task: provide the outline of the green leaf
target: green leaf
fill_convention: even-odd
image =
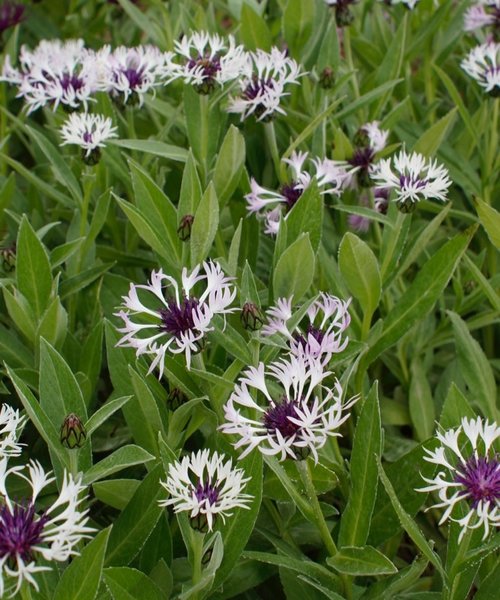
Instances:
[[[218,343],[226,349],[227,351],[247,365],[252,363],[252,355],[247,343],[243,337],[230,325],[224,322],[223,316],[217,315],[211,320],[215,326],[214,334],[209,334],[214,343]]]
[[[213,176],[213,182],[218,199],[221,209],[231,197],[238,185],[240,180],[245,161],[246,151],[244,137],[234,125],[231,125],[225,136],[218,155]]]
[[[353,102],[349,102],[347,106],[335,114],[335,120],[338,124],[340,120],[354,113],[365,106],[371,104],[380,97],[403,81],[403,79],[394,79],[396,80],[389,81],[368,92]]]
[[[269,52],[272,44],[271,34],[265,20],[246,3],[242,7],[241,13],[240,32],[242,41],[247,50],[251,50],[255,51],[259,48]]]
[[[118,510],[123,510],[134,494],[141,482],[135,479],[113,479],[111,480],[95,482],[92,487],[95,497],[102,502]]]
[[[109,140],[109,143],[123,148],[151,154],[177,162],[186,162],[188,154],[184,148],[167,144],[158,140],[132,139],[119,139],[114,140]]]
[[[367,576],[388,575],[397,573],[397,569],[391,561],[380,552],[371,546],[356,547],[346,546],[341,548],[335,556],[327,559],[328,564],[340,573],[352,576]]]
[[[98,533],[94,539],[84,547],[79,556],[74,557],[69,565],[64,571],[54,592],[53,600],[95,600],[101,579],[104,555],[105,554],[111,527],[108,527]]]
[[[494,568],[491,569],[489,573],[480,584],[479,587],[474,596],[474,600],[492,600],[498,592],[500,588],[500,557],[498,557]]]
[[[156,401],[146,381],[129,365],[129,371],[130,377],[135,394],[135,398],[126,409],[124,413],[135,441],[149,451],[157,455],[158,451],[157,439],[159,431],[164,433],[163,425]]]
[[[385,350],[395,343],[420,319],[426,316],[430,311],[448,283],[462,255],[465,251],[476,228],[472,227],[458,234],[439,249],[424,265],[413,282],[397,303],[385,320],[382,333],[369,350],[361,362],[368,365]]]
[[[159,482],[163,472],[162,466],[158,464],[150,472],[141,483],[125,508],[114,523],[109,541],[105,564],[110,566],[117,565],[128,565],[139,552],[156,525],[163,510],[158,504],[158,500],[165,497],[165,490],[160,486]]]
[[[164,596],[155,582],[140,571],[136,569],[125,567],[114,567],[104,569],[104,579],[115,599],[126,600],[164,600]]]
[[[202,196],[202,188],[198,173],[196,169],[196,163],[192,152],[190,149],[186,164],[184,168],[177,211],[178,215],[177,226],[182,218],[187,215],[194,215]]]
[[[283,252],[277,262],[273,277],[273,290],[275,298],[286,297],[288,298],[292,296],[295,303],[299,302],[300,300],[310,288],[314,277],[315,265],[315,255],[310,241],[309,234],[303,234]]]
[[[435,410],[431,388],[426,373],[420,360],[416,357],[412,362],[411,369],[411,379],[409,393],[409,407],[410,415],[416,434],[416,438],[420,441],[424,441],[433,435],[434,430]]]
[[[92,434],[97,428],[101,425],[113,414],[127,403],[132,397],[131,395],[117,398],[113,400],[109,400],[102,406],[90,417],[85,425],[86,430],[88,435]]]
[[[378,304],[381,292],[381,281],[378,263],[374,254],[368,245],[362,240],[354,234],[347,232],[342,239],[339,249],[339,266],[340,270],[349,290],[359,302],[362,308],[364,314],[371,316]]]
[[[53,345],[58,347],[61,346],[66,336],[68,320],[66,311],[62,305],[58,296],[56,296],[42,316],[36,333],[38,337],[42,337]]]
[[[393,487],[382,466],[379,459],[377,459],[379,474],[380,479],[389,497],[391,503],[400,521],[403,528],[427,559],[431,562],[442,577],[444,582],[446,582],[446,576],[439,556],[434,552],[421,531],[415,522],[406,512],[400,502]]]
[[[94,282],[115,265],[114,261],[109,263],[98,264],[90,268],[79,274],[62,281],[59,287],[59,293],[61,300],[82,290]]]
[[[500,249],[500,213],[485,202],[479,198],[475,198],[474,201],[475,207],[482,225],[484,228],[492,244],[498,249]]]
[[[14,332],[9,331],[7,328],[0,324],[0,354],[6,362],[15,366],[28,367],[34,367],[34,359],[33,355],[23,343],[19,339]]]
[[[26,126],[26,130],[30,136],[37,144],[42,152],[52,165],[57,179],[60,183],[66,187],[78,204],[82,203],[82,192],[77,180],[67,163],[52,143],[48,139],[47,137],[30,126]]]
[[[47,307],[49,302],[52,286],[52,277],[49,259],[45,249],[25,216],[23,216],[19,230],[17,242],[16,276],[18,289],[29,302],[35,314],[39,318]]]
[[[300,60],[304,46],[308,42],[313,29],[315,10],[314,3],[301,0],[288,0],[283,15],[283,34],[288,47],[292,56]]]
[[[196,211],[194,221],[192,226],[190,243],[191,251],[191,266],[194,267],[204,261],[207,257],[215,237],[219,223],[219,206],[216,192],[212,181],[207,188],[200,202]]]
[[[453,327],[460,369],[467,385],[471,396],[475,401],[485,416],[495,421],[497,417],[496,400],[496,387],[495,380],[492,369],[486,356],[480,345],[472,336],[465,322],[455,313],[451,311],[446,311],[451,320]]]
[[[455,383],[452,383],[448,391],[442,410],[439,423],[443,429],[446,430],[458,427],[461,423],[462,418],[466,417],[470,419],[475,419],[476,415],[471,406],[469,401],[460,390]]]
[[[287,242],[291,244],[295,240],[299,238],[302,233],[309,233],[311,245],[315,253],[316,253],[320,244],[322,235],[323,223],[324,201],[315,182],[309,185],[289,213],[287,217]]]
[[[426,131],[422,134],[413,147],[413,151],[420,153],[428,157],[433,157],[437,152],[442,142],[449,134],[450,129],[454,123],[457,110],[459,110],[455,106],[452,110],[434,124]]]
[[[13,293],[12,293],[4,286],[3,291],[4,299],[8,314],[19,331],[33,344],[35,343],[36,333],[35,319],[33,311],[25,297],[14,288]]]
[[[377,494],[377,486],[378,480],[376,458],[380,456],[382,450],[381,421],[378,397],[378,383],[375,381],[364,403],[356,427],[351,458],[351,488],[347,505],[342,515],[339,537],[339,546],[361,546],[367,542],[371,520]]]
[[[141,447],[134,445],[127,445],[117,449],[117,450],[94,465],[84,473],[83,479],[84,485],[89,485],[93,483],[131,466],[143,464],[151,461],[155,458]]]

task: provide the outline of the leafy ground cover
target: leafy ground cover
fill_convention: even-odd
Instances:
[[[0,154],[1,315],[0,320],[0,597],[40,600],[215,599],[237,598],[454,600],[494,598],[499,584],[500,471],[497,416],[500,215],[498,209],[500,57],[498,1],[196,0],[68,0],[64,2],[1,3]]]

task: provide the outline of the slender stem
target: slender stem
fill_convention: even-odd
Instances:
[[[275,130],[273,121],[264,124],[265,134],[268,146],[274,166],[276,174],[280,181],[280,158],[277,143]]]
[[[307,459],[300,461],[296,461],[296,463],[300,476],[305,488],[308,500],[313,511],[318,529],[321,537],[330,556],[335,556],[338,551],[329,529],[327,525],[318,500]]]
[[[70,472],[74,479],[75,478],[76,478],[79,472],[78,463],[78,450],[74,449],[68,451],[69,453],[69,460]]]
[[[193,530],[192,535],[192,555],[193,559],[192,568],[192,579],[193,587],[197,585],[200,582],[202,573],[202,564],[204,540],[205,536],[204,534]],[[192,600],[197,600],[199,596],[198,592],[196,590],[191,597]]]
[[[391,231],[391,238],[388,246],[387,251],[384,256],[381,267],[380,272],[382,280],[384,281],[387,270],[391,263],[399,238],[400,231],[404,220],[407,215],[399,211],[398,212],[392,233]]]
[[[27,581],[21,586],[20,590],[20,594],[21,600],[32,600],[31,589],[30,585]]]
[[[354,94],[356,99],[360,97],[360,93],[358,81],[352,55],[350,32],[349,27],[344,27],[343,31],[344,49],[345,57],[349,70],[353,72],[352,83]]]

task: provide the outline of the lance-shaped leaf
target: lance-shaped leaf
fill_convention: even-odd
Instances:
[[[365,576],[388,575],[396,573],[397,569],[393,563],[383,554],[371,546],[355,547],[351,546],[347,546],[340,549],[338,553],[333,557],[327,559],[327,563],[340,573],[353,576]]]

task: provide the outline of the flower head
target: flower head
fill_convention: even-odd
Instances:
[[[441,444],[436,450],[426,450],[427,454],[425,460],[443,467],[434,479],[423,478],[429,485],[418,490],[424,492],[438,492],[439,502],[433,506],[445,508],[439,524],[450,518],[462,526],[459,542],[468,529],[484,528],[484,540],[487,536],[491,526],[496,527],[500,526],[500,464],[499,455],[494,451],[493,444],[500,435],[500,427],[478,418],[474,419],[463,418],[459,427],[442,433],[437,432],[437,438]],[[468,507],[467,515],[458,519],[451,517],[455,506],[463,501]]]
[[[335,13],[336,23],[338,27],[344,27],[349,25],[354,21],[354,16],[350,9],[350,5],[357,3],[358,0],[325,0],[327,5],[332,7],[335,9]]]
[[[21,415],[19,410],[14,410],[9,404],[2,404],[0,411],[0,460],[12,456],[19,456],[21,453],[21,445],[17,441],[20,432],[26,421],[26,417]]]
[[[196,32],[184,37],[175,43],[176,52],[184,60],[184,64],[176,64],[173,69],[174,76],[182,78],[185,83],[194,85],[198,92],[206,94],[211,92],[217,84],[222,85],[239,77],[247,67],[247,55],[242,45],[237,45],[232,34],[224,38],[218,35],[211,35],[206,32]]]
[[[166,482],[161,482],[162,486],[168,491],[170,498],[159,502],[160,506],[173,506],[176,513],[184,511],[190,511],[191,524],[194,528],[203,531],[207,529],[211,531],[218,514],[225,522],[225,517],[230,516],[235,508],[249,509],[247,505],[254,497],[243,492],[246,484],[251,478],[245,478],[244,470],[233,467],[232,459],[226,460],[226,456],[215,452],[211,455],[209,450],[205,449],[184,457],[179,461],[170,464]]]
[[[251,367],[244,372],[224,408],[226,421],[220,428],[224,433],[238,436],[239,440],[234,443],[235,448],[244,448],[241,459],[257,447],[265,455],[279,455],[280,461],[288,457],[298,460],[306,458],[309,453],[318,461],[318,450],[323,447],[329,436],[340,436],[338,429],[349,416],[348,411],[358,398],[354,397],[343,403],[343,388],[337,380],[331,389],[322,383],[330,373],[324,371],[321,361],[301,355],[292,356],[272,363],[266,368],[263,362],[257,368]]]
[[[277,113],[285,114],[284,110],[280,105],[281,99],[290,93],[285,91],[285,87],[289,84],[297,84],[303,73],[300,66],[297,62],[286,55],[286,51],[281,51],[274,46],[269,53],[259,50],[248,54],[240,81],[241,92],[240,96],[231,100],[227,111],[241,114],[242,120],[253,114],[260,121],[270,120]]]
[[[447,189],[452,183],[448,176],[448,172],[446,168],[438,164],[436,160],[427,161],[423,155],[417,153],[407,154],[404,149],[397,156],[393,157],[393,168],[390,159],[381,160],[375,167],[371,176],[377,186],[394,189],[397,196],[396,201],[401,211],[408,212],[414,209],[417,203],[422,197],[428,199],[434,198],[442,201],[446,201]]]
[[[464,16],[464,31],[470,31],[491,27],[494,34],[500,33],[500,0],[480,0],[467,10]]]
[[[54,111],[60,103],[72,109],[78,108],[82,104],[86,108],[91,96],[98,88],[97,72],[94,66],[94,60],[95,52],[85,49],[83,40],[42,40],[33,51],[23,45],[19,57],[20,69],[13,68],[8,57],[6,58],[0,79],[7,82],[18,86],[18,97],[23,97],[28,107],[28,114],[48,104],[52,104]]]
[[[40,513],[36,510],[36,501],[41,492],[56,479],[49,473],[45,473],[39,462],[31,461],[26,467],[18,466],[7,469],[7,462],[4,458],[0,463],[0,494],[3,501],[0,511],[0,597],[9,592],[15,597],[25,581],[39,589],[34,575],[39,571],[51,570],[48,566],[37,564],[37,558],[41,557],[46,561],[65,561],[72,555],[78,554],[76,547],[82,539],[87,537],[94,530],[86,526],[88,520],[87,511],[82,511],[80,506],[83,500],[82,493],[85,488],[79,480],[74,480],[72,476],[65,474],[59,495],[53,504]],[[21,502],[14,502],[10,497],[7,490],[6,481],[9,476],[17,476],[27,481],[32,490],[31,497]]]
[[[255,179],[251,178],[251,192],[245,196],[249,214],[255,213],[265,218],[265,234],[277,234],[281,215],[285,218],[312,181],[312,175],[303,167],[308,156],[307,152],[293,152],[289,159],[283,159],[290,167],[290,180],[281,186],[278,192],[260,186]],[[350,180],[352,174],[346,162],[315,158],[311,160],[315,170],[315,175],[322,194],[332,193],[339,195]]]
[[[9,28],[14,26],[18,24],[23,20],[24,16],[25,6],[21,4],[16,3],[9,1],[5,1],[0,4],[0,35]]]
[[[318,298],[307,309],[307,323],[303,326],[290,327],[289,322],[293,318],[292,305],[292,299],[280,298],[275,306],[267,310],[268,322],[262,329],[262,335],[269,336],[277,333],[282,335],[287,339],[292,353],[297,356],[303,354],[315,358],[321,358],[324,363],[328,362],[333,354],[342,352],[348,344],[348,337],[344,336],[351,319],[348,310],[351,300],[343,301],[336,297],[321,291]]]
[[[480,86],[484,88],[486,92],[495,97],[500,96],[500,43],[489,42],[478,46],[472,49],[468,55],[461,63],[462,69],[471,77],[477,81]]]
[[[145,354],[154,356],[149,372],[159,366],[159,378],[163,375],[165,357],[168,350],[174,354],[185,353],[188,370],[190,368],[191,356],[203,349],[207,332],[213,330],[211,322],[215,315],[234,312],[237,308],[229,308],[236,295],[236,290],[231,283],[232,278],[226,277],[218,263],[210,261],[203,263],[204,274],[200,274],[201,265],[198,265],[189,275],[185,267],[182,272],[181,287],[174,278],[160,271],[152,271],[150,283],[146,285],[130,285],[129,295],[123,297],[125,309],[116,314],[124,321],[125,326],[117,331],[125,334],[116,345],[135,348],[137,356]],[[138,297],[143,290],[154,304],[152,308]],[[195,296],[195,289],[203,281],[205,290]],[[130,317],[142,316],[142,320],[135,322]]]
[[[78,113],[72,113],[63,125],[61,129],[61,136],[64,140],[60,145],[73,144],[78,145],[83,149],[84,157],[88,159],[92,154],[97,154],[96,158],[98,161],[99,149],[105,146],[105,142],[109,139],[117,137],[117,127],[114,127],[111,119],[98,114]]]

